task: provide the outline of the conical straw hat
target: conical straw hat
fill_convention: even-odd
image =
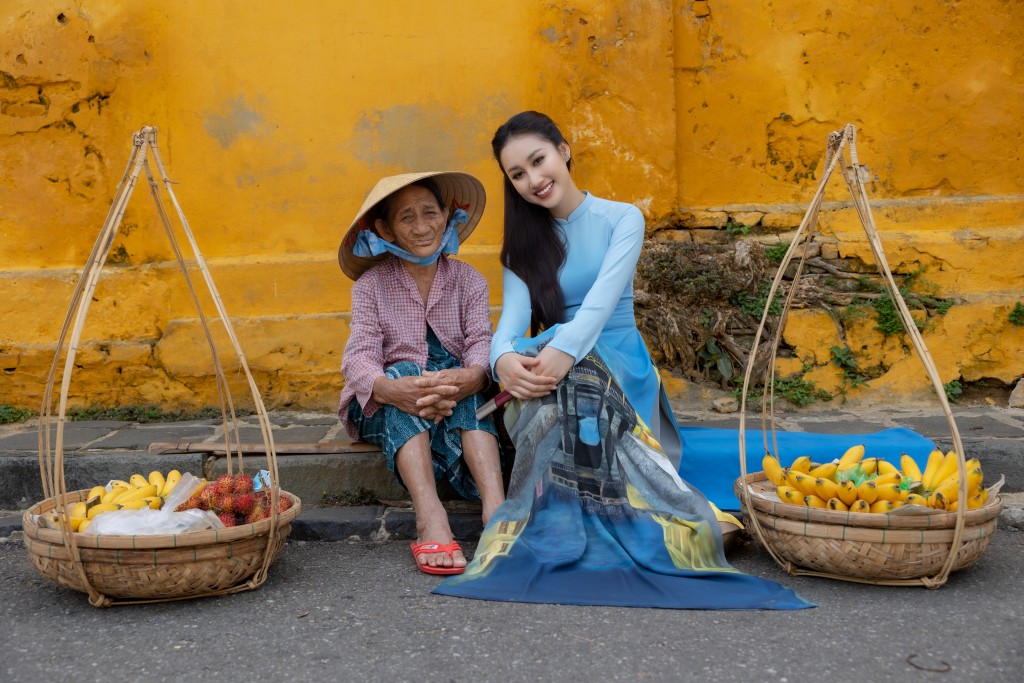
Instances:
[[[484,187],[474,176],[460,172],[424,172],[396,175],[383,178],[372,189],[363,203],[340,245],[338,255],[340,267],[347,276],[354,280],[381,259],[383,255],[367,258],[356,256],[352,250],[359,231],[364,228],[372,229],[373,209],[382,200],[401,189],[421,179],[432,178],[438,187],[450,218],[455,208],[462,208],[468,214],[468,222],[458,226],[459,242],[464,242],[475,228],[483,212],[486,200]],[[372,220],[364,223],[366,217]]]

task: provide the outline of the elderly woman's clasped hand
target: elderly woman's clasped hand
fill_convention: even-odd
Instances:
[[[407,376],[391,379],[382,376],[374,382],[373,397],[379,403],[392,405],[407,413],[438,423],[444,418],[451,415],[456,404],[463,399],[482,390],[487,385],[487,377],[485,371],[477,365],[469,368],[456,368],[437,371],[423,371],[422,376]]]

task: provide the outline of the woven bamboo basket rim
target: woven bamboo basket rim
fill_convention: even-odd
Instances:
[[[905,331],[930,381],[947,421],[952,440],[952,449],[956,454],[960,500],[967,500],[967,479],[965,450],[938,371],[888,264],[864,184],[870,173],[858,160],[855,125],[847,124],[841,130],[830,133],[825,146],[824,169],[815,194],[773,278],[759,324],[753,339],[743,379],[740,403],[740,421],[738,434],[741,480],[747,478],[746,409],[752,374],[761,350],[760,343],[782,282],[795,258],[796,265],[770,345],[764,376],[761,406],[762,435],[765,453],[772,454],[781,460],[777,443],[774,398],[776,359],[787,317],[806,266],[811,242],[817,231],[818,215],[828,181],[838,169],[850,192],[854,208],[863,229],[886,293],[894,303]],[[964,504],[954,511],[953,535],[945,560],[933,575],[897,580],[881,580],[874,583],[881,585],[919,585],[937,589],[945,583],[967,541],[963,538],[968,509]],[[793,575],[794,565],[781,557],[761,528],[760,514],[749,515],[753,535],[760,541],[780,567]],[[799,573],[866,583],[872,582],[840,572],[800,572]],[[745,485],[737,493],[747,510],[754,509],[753,497]],[[844,157],[844,152],[849,154],[849,162]]]
[[[184,543],[195,549],[204,548],[201,544],[234,543],[223,539],[260,539],[262,557],[247,582],[229,588],[217,587],[218,578],[211,573],[197,572],[197,578],[211,580],[207,591],[190,585],[187,595],[162,594],[146,602],[157,602],[230,593],[257,588],[265,582],[271,564],[299,508],[297,504],[283,515],[279,509],[281,491],[270,419],[222,299],[175,194],[157,147],[157,128],[147,125],[132,135],[132,150],[112,203],[75,288],[56,345],[56,349],[43,394],[39,423],[39,464],[44,500],[32,509],[56,506],[56,500],[69,501],[64,468],[64,431],[70,383],[90,304],[130,199],[144,171],[157,214],[193,302],[210,351],[220,404],[228,475],[244,470],[239,425],[230,386],[207,317],[194,285],[164,198],[168,199],[179,219],[179,227],[190,247],[194,266],[198,269],[216,313],[215,320],[221,324],[249,388],[260,427],[270,481],[270,516],[267,522],[207,532],[151,536],[119,536],[72,533],[65,509],[58,512],[65,518],[59,530],[39,529],[26,513],[22,520],[33,551],[48,542],[54,551],[58,540],[76,581],[70,583],[36,565],[43,574],[60,585],[76,585],[89,595],[89,602],[97,607],[140,602],[113,600],[94,586],[84,563],[85,555],[101,556],[108,552],[115,562],[119,552],[137,552],[141,546],[158,552],[163,542],[169,551]],[[141,594],[148,579],[143,572],[125,573],[122,582],[137,584],[118,586],[118,594]],[[54,415],[54,390],[64,356],[58,401]],[[190,560],[187,553],[171,553],[185,564]]]
[[[268,533],[271,527],[270,517],[255,523],[217,529],[170,534],[147,534],[129,535],[74,533],[78,548],[135,549],[177,548],[199,546],[234,541]],[[25,537],[57,545],[63,545],[61,530],[40,527],[30,517],[53,510],[57,505],[56,498],[50,498],[36,504],[24,512],[22,521]],[[301,501],[294,495],[282,490],[280,494],[292,501],[292,508],[279,514],[277,526],[282,527],[292,522],[301,510]],[[68,493],[63,499],[66,505],[85,499],[88,489]]]
[[[844,512],[774,501],[751,495],[750,500],[755,511],[771,516],[785,518],[801,522],[819,522],[825,524],[838,524],[847,526],[883,529],[953,529],[956,525],[957,513],[948,511],[934,511],[917,515],[905,514]],[[998,517],[1004,503],[998,495],[991,498],[980,508],[966,510],[963,516],[965,525],[976,525]],[[737,495],[744,484],[766,491],[774,489],[763,472],[755,472],[736,480]]]

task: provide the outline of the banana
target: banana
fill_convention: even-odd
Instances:
[[[935,491],[928,495],[927,498],[929,507],[940,510],[945,510],[948,502],[944,495],[942,493]]]
[[[860,464],[863,474],[870,476],[876,473],[879,460],[878,458],[868,458],[861,460]]]
[[[934,493],[941,493],[947,505],[958,500],[959,496],[959,483],[958,478],[954,476],[947,479],[946,483],[936,488]]]
[[[829,509],[837,511],[848,511],[849,507],[841,500],[838,498],[832,498],[828,500],[827,505]]]
[[[121,504],[121,508],[131,510],[138,510],[148,506],[145,500],[139,499],[134,499],[136,500],[126,501]]]
[[[88,521],[84,514],[83,516],[72,516],[70,519],[70,523],[72,532],[80,532],[82,524],[88,522]]]
[[[88,511],[86,503],[83,501],[79,501],[73,505],[69,514],[70,517],[85,517]]]
[[[925,507],[929,507],[929,503],[927,499],[921,495],[914,493],[909,494],[904,502],[908,505],[917,505]]]
[[[898,483],[894,483],[884,484],[879,487],[876,482],[877,500],[881,500],[891,502],[900,500],[900,488]]]
[[[936,449],[929,454],[925,470],[922,477],[922,484],[925,490],[929,491],[933,490],[935,482],[935,475],[945,456],[940,451]]]
[[[852,481],[846,481],[839,485],[838,496],[842,502],[848,506],[853,505],[858,496],[856,484],[855,486]]]
[[[137,474],[132,474],[129,480],[130,485],[136,488],[150,484],[147,478],[140,474],[136,473]]]
[[[976,468],[969,470],[967,476],[968,492],[968,496],[972,496],[978,493],[979,490],[983,481],[983,473],[980,467],[976,467]]]
[[[832,462],[830,463],[826,463],[813,468],[809,472],[809,474],[816,479],[820,478],[834,480],[838,467],[837,463]]]
[[[159,470],[150,471],[147,482],[157,487],[157,496],[161,495],[166,481],[164,476]]]
[[[870,505],[866,501],[862,499],[857,499],[850,507],[850,512],[854,512],[865,513],[870,512]]]
[[[821,509],[826,509],[827,507],[826,501],[816,495],[812,494],[809,494],[804,497],[804,503],[809,507]]]
[[[838,486],[833,480],[822,478],[817,478],[815,481],[815,494],[827,502],[830,499],[838,497]]]
[[[116,486],[127,487],[131,488],[131,484],[129,482],[122,480],[111,480],[110,486],[114,487]]]
[[[859,462],[864,456],[865,450],[863,445],[855,445],[847,450],[840,459],[838,465],[838,469],[843,469],[851,467]]]
[[[904,475],[916,482],[920,482],[922,479],[922,473],[916,462],[912,457],[904,453],[901,456],[900,464]]]
[[[102,497],[101,504],[107,504],[115,502],[118,499],[133,490],[130,486],[120,485],[115,485]]]
[[[777,488],[777,494],[783,502],[793,504],[800,505],[804,505],[803,494],[798,490],[784,485]]]
[[[865,501],[870,505],[876,501],[878,496],[877,486],[873,480],[867,480],[857,487],[857,494],[858,498]]]
[[[89,525],[90,525],[92,520],[88,518],[81,522],[77,530],[80,533],[84,533]]]
[[[161,496],[156,495],[143,498],[143,501],[147,504],[149,508],[154,510],[159,509],[162,507],[164,500]]]
[[[933,486],[938,487],[939,484],[951,476],[958,474],[958,463],[959,457],[955,451],[950,450],[944,457],[935,474],[932,481]]]
[[[134,489],[118,497],[114,502],[121,504],[142,500],[144,498],[156,495],[157,486],[148,483],[143,486]]]
[[[160,495],[165,498],[170,494],[178,483],[181,477],[181,473],[176,469],[171,471],[167,474],[164,487]]]
[[[988,495],[988,489],[986,488],[980,490],[977,494],[970,496],[967,501],[967,505],[968,509],[976,509],[984,506],[987,501]]]
[[[880,475],[886,475],[894,473],[902,476],[899,469],[891,463],[882,459],[878,459],[877,468],[877,473]]]
[[[797,489],[805,495],[815,495],[815,479],[808,474],[797,472],[791,472],[790,476]]]
[[[878,500],[869,507],[871,513],[884,513],[892,511],[894,508],[894,503],[889,500]]]
[[[97,505],[96,505],[89,510],[87,514],[87,519],[92,520],[98,515],[106,512],[120,509],[121,506],[110,503],[102,503]]]
[[[877,486],[882,486],[890,484],[895,484],[899,485],[902,479],[902,475],[897,471],[892,473],[877,475],[873,480]]]
[[[897,509],[906,505],[906,503],[902,501],[898,500],[894,501],[892,501],[893,508],[891,509]]]
[[[762,460],[762,467],[769,481],[777,487],[783,482],[783,469],[776,459],[769,454],[765,454]]]
[[[790,469],[807,474],[810,470],[812,462],[810,456],[801,456],[795,460],[790,466]]]
[[[101,486],[93,486],[90,490],[85,499],[88,502],[94,499],[98,501],[107,493],[105,487]]]

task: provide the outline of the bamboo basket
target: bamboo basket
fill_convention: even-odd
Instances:
[[[175,195],[157,148],[157,128],[146,126],[133,135],[132,151],[112,204],[75,289],[62,328],[44,392],[39,422],[39,464],[45,498],[22,515],[29,560],[43,575],[59,585],[87,593],[93,606],[159,602],[233,593],[257,588],[265,582],[269,567],[280,550],[302,505],[298,498],[280,489],[275,449],[269,417],[220,296]],[[39,528],[34,516],[81,500],[89,491],[67,491],[64,475],[64,430],[69,389],[81,336],[93,294],[129,200],[144,170],[161,222],[197,312],[211,352],[217,384],[229,474],[244,470],[238,423],[229,385],[205,315],[161,194],[165,192],[177,214],[195,262],[248,383],[261,431],[270,479],[271,516],[257,523],[208,531],[160,535],[101,535],[70,532],[66,513],[60,529]],[[54,415],[54,389],[62,355],[64,359],[57,410]],[[293,502],[289,511],[278,512],[282,496]],[[150,155],[159,175],[155,176],[149,162]]]
[[[744,376],[740,409],[739,446],[741,476],[734,486],[753,533],[780,566],[790,575],[807,575],[879,585],[942,587],[951,572],[970,566],[983,554],[996,528],[1003,501],[996,495],[980,509],[968,510],[964,504],[955,511],[935,514],[854,513],[815,509],[765,499],[755,494],[773,488],[762,471],[748,475],[746,463],[746,404],[757,353],[771,306],[792,261],[799,259],[771,346],[771,355],[765,373],[761,415],[764,452],[778,456],[774,409],[774,364],[786,319],[808,257],[809,246],[817,230],[817,220],[827,183],[838,167],[847,185],[880,275],[935,391],[946,418],[958,458],[959,500],[967,500],[967,480],[964,448],[939,375],[889,267],[870,208],[864,182],[869,174],[857,159],[855,126],[851,124],[830,134],[826,146],[824,172],[816,192],[772,282]]]

